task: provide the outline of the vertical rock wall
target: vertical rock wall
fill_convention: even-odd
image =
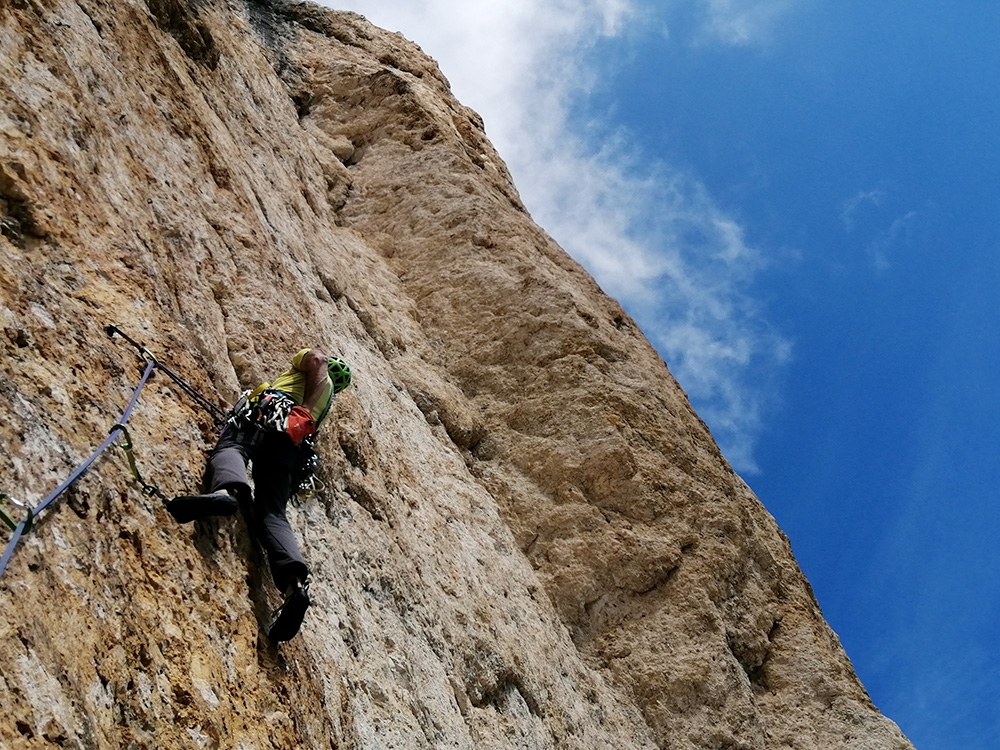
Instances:
[[[0,491],[36,504],[104,439],[140,375],[135,352],[102,332],[115,321],[221,405],[283,367],[297,348],[315,343],[350,360],[356,374],[321,439],[323,491],[289,510],[314,571],[314,601],[300,637],[276,650],[260,633],[279,597],[241,518],[175,526],[159,500],[139,491],[119,450],[107,454],[23,539],[0,583],[0,747],[311,748],[909,748],[906,738],[871,705],[773,520],[730,468],[665,366],[621,308],[530,220],[477,115],[453,99],[443,75],[416,46],[350,15],[306,4],[253,0],[8,0],[0,5],[0,450]],[[195,488],[212,436],[212,421],[160,374],[145,389],[130,425],[143,474],[169,495]]]

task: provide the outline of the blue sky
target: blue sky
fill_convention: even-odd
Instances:
[[[1000,523],[996,509],[1000,447],[1000,293],[1000,4],[993,2],[762,0],[358,0],[328,4],[360,12],[381,26],[401,32],[438,60],[460,100],[479,111],[534,217],[629,310],[667,361],[733,463],[785,530],[825,612],[876,704],[923,750],[974,750],[1000,747]]]

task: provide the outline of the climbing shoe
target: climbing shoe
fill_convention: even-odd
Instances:
[[[294,637],[300,629],[306,611],[310,604],[308,592],[308,582],[297,579],[287,588],[285,601],[277,611],[275,618],[268,630],[268,638],[275,643],[287,641]]]
[[[214,493],[210,494],[178,496],[167,502],[167,509],[178,523],[186,523],[194,520],[211,516],[226,516],[235,514],[239,507],[236,498],[224,493]]]

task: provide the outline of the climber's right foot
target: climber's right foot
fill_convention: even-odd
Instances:
[[[268,630],[268,637],[272,642],[277,643],[289,640],[295,636],[300,628],[306,611],[310,604],[308,593],[308,582],[296,578],[286,592],[286,599],[279,609],[275,618]]]

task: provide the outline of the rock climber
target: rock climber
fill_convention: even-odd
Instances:
[[[300,350],[292,359],[291,366],[270,383],[265,383],[241,399],[233,409],[208,460],[204,480],[206,494],[177,496],[167,503],[167,509],[178,523],[185,523],[210,516],[232,515],[242,506],[254,536],[265,549],[275,586],[284,593],[284,602],[276,612],[267,635],[274,642],[288,641],[298,632],[310,602],[308,591],[309,569],[286,516],[286,506],[293,489],[293,474],[313,435],[328,415],[334,397],[351,383],[351,370],[344,361],[313,348]],[[251,467],[254,486],[252,494],[247,475],[248,462]]]

